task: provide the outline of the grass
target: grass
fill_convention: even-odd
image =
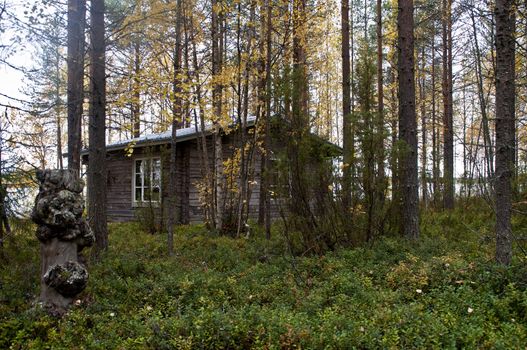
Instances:
[[[494,265],[491,216],[483,210],[473,209],[448,214],[428,213],[422,219],[422,237],[417,243],[394,237],[378,238],[372,246],[340,250],[321,256],[293,258],[285,253],[284,245],[277,230],[270,242],[256,232],[248,238],[236,239],[215,236],[200,226],[180,227],[175,239],[176,256],[167,258],[165,236],[145,234],[136,224],[110,225],[110,248],[99,263],[91,263],[89,286],[65,317],[59,320],[50,318],[32,305],[38,291],[38,243],[25,227],[3,250],[0,271],[0,348],[27,349],[51,348],[56,349],[200,349],[383,348],[523,348],[527,342],[527,270],[519,251],[512,266],[505,268]],[[518,228],[525,223],[515,220]]]

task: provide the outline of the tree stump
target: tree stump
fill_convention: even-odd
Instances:
[[[72,302],[75,296],[85,289],[88,279],[88,273],[85,267],[79,262],[78,255],[83,248],[94,244],[95,238],[89,226],[82,216],[84,209],[84,199],[82,193],[84,183],[76,174],[67,170],[39,170],[36,175],[39,182],[39,190],[32,213],[32,219],[38,226],[35,234],[41,243],[41,285],[40,302],[53,313],[62,314]]]

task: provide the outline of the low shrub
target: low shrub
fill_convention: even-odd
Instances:
[[[91,264],[89,286],[69,312],[60,320],[52,319],[38,310],[33,303],[38,292],[38,244],[29,231],[16,235],[16,246],[6,245],[0,271],[0,348],[27,349],[53,348],[62,349],[86,348],[95,349],[202,349],[388,348],[523,348],[527,342],[527,270],[518,253],[511,268],[498,267],[492,261],[493,242],[482,238],[490,232],[490,217],[485,213],[460,212],[450,214],[430,213],[423,217],[422,236],[417,243],[393,237],[378,238],[371,247],[340,249],[322,256],[295,257],[288,254],[282,239],[274,230],[272,241],[265,240],[261,231],[252,228],[249,237],[237,239],[210,233],[201,225],[180,226],[174,237],[176,253],[172,258],[166,255],[166,235],[148,235],[136,224],[110,224],[110,248],[100,261]]]

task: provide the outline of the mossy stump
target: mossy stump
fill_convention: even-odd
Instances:
[[[61,314],[65,312],[77,294],[83,291],[88,281],[88,273],[85,267],[79,261],[79,254],[84,247],[93,245],[95,239],[93,233],[82,215],[84,208],[84,200],[82,192],[85,183],[69,170],[39,170],[36,175],[39,182],[39,192],[36,198],[32,214],[32,219],[38,226],[35,234],[41,243],[40,253],[41,257],[41,286],[40,301],[52,314]]]

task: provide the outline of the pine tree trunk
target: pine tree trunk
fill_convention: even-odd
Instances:
[[[341,29],[342,41],[341,45],[342,61],[342,69],[343,117],[343,167],[342,198],[344,208],[348,208],[351,203],[351,158],[353,143],[351,137],[351,94],[350,51],[350,36],[349,13],[349,0],[342,0],[341,7]]]
[[[444,160],[443,164],[444,186],[444,205],[445,209],[454,209],[454,166],[453,121],[452,86],[452,62],[451,13],[451,0],[443,0],[443,55],[443,102],[444,106],[443,115],[443,132]]]
[[[177,208],[177,144],[176,140],[177,130],[182,120],[182,114],[181,83],[180,79],[181,67],[181,33],[182,11],[182,1],[178,0],[176,6],[176,39],[174,51],[174,61],[173,91],[172,122],[170,159],[169,170],[168,206],[168,225],[167,229],[168,233],[167,237],[168,253],[170,256],[174,254],[173,240],[174,230],[178,220],[176,208]]]
[[[266,0],[265,4],[267,12],[266,19],[266,70],[265,68],[266,73],[265,77],[266,81],[266,91],[265,98],[266,102],[264,147],[265,151],[265,158],[264,169],[270,169],[271,136],[271,92],[272,85],[271,78],[271,56],[272,22],[272,7],[271,0]],[[267,239],[271,239],[271,207],[269,186],[270,182],[270,177],[266,175],[266,193],[264,194],[265,202],[265,230]]]
[[[81,127],[83,108],[84,90],[83,80],[84,76],[84,48],[85,46],[84,33],[86,18],[86,0],[68,0],[68,20],[67,29],[68,33],[67,44],[67,74],[68,78],[67,87],[67,103],[68,125],[68,169],[72,170],[76,173],[80,175]]]
[[[397,24],[398,28],[398,48],[399,110],[399,138],[403,146],[400,157],[399,170],[402,197],[401,212],[402,233],[408,238],[417,239],[419,235],[418,181],[417,160],[417,132],[415,102],[414,44],[414,35],[413,0],[399,0]]]
[[[432,182],[433,198],[433,202],[434,208],[438,206],[440,192],[439,175],[439,155],[438,128],[436,114],[436,67],[435,28],[435,24],[432,37],[432,68],[431,72],[432,98],[432,169]]]
[[[422,145],[421,162],[421,186],[423,206],[426,208],[428,204],[427,171],[427,129],[425,96],[425,66],[426,62],[424,46],[421,53],[421,65],[419,81],[419,98],[420,104],[421,126],[421,141]]]
[[[106,103],[105,38],[104,15],[105,11],[104,0],[92,0],[90,10],[91,23],[90,28],[90,40],[91,44],[90,57],[90,84],[89,131],[89,153],[88,176],[88,212],[89,222],[96,239],[94,254],[96,255],[108,248],[108,239],[106,209],[107,175],[106,160]]]
[[[377,39],[377,95],[378,99],[377,110],[377,129],[376,142],[377,146],[375,151],[377,154],[377,175],[375,188],[377,193],[377,198],[378,205],[376,211],[381,213],[377,214],[380,219],[378,224],[379,234],[383,234],[384,229],[383,224],[384,218],[382,212],[384,211],[385,193],[386,189],[385,172],[384,165],[385,157],[384,136],[385,138],[384,115],[384,101],[383,78],[383,64],[382,15],[382,0],[377,0],[376,14],[377,25],[376,29]]]
[[[515,41],[514,37],[515,27],[515,17],[512,0],[497,0],[495,8],[496,30],[496,121],[495,125],[496,131],[496,173],[495,184],[496,206],[496,261],[501,264],[510,264],[512,257],[511,197],[512,193],[511,178],[514,171],[515,121]]]
[[[55,52],[55,108],[54,108],[57,127],[56,129],[57,147],[57,168],[63,170],[63,160],[62,129],[62,125],[61,114],[62,110],[61,93],[60,89],[62,80],[61,77],[61,71],[60,66],[61,58],[61,54],[58,48]]]

